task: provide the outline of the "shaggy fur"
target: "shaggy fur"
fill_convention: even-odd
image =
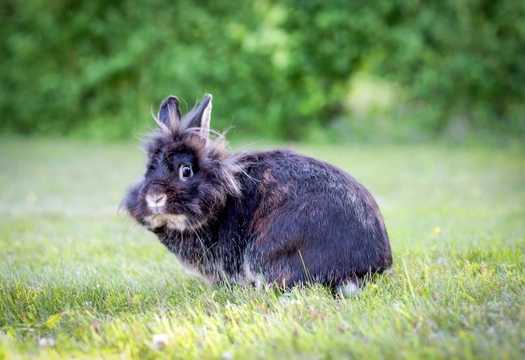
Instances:
[[[307,282],[320,283],[343,292],[352,284],[361,285],[366,277],[386,270],[392,263],[391,249],[381,214],[371,194],[357,181],[341,170],[329,164],[285,150],[233,153],[225,152],[226,143],[223,136],[210,137],[209,123],[211,110],[211,95],[206,95],[201,104],[181,119],[177,97],[170,96],[162,104],[156,119],[160,130],[147,142],[148,164],[144,177],[129,190],[124,202],[130,215],[158,236],[161,242],[188,268],[200,274],[213,284],[225,281],[259,285],[261,281],[286,288]]]

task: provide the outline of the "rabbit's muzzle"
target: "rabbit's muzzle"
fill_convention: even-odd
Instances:
[[[164,193],[158,193],[154,191],[149,191],[146,195],[145,200],[149,210],[154,214],[160,214],[164,213],[164,211],[167,199],[167,195]]]

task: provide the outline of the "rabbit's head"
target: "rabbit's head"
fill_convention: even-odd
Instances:
[[[155,119],[159,128],[145,144],[148,155],[147,169],[140,181],[130,188],[124,202],[125,206],[132,217],[152,231],[161,232],[170,230],[183,231],[196,230],[213,218],[215,213],[224,205],[229,195],[235,196],[240,194],[239,184],[236,179],[236,174],[242,169],[225,151],[226,141],[221,133],[210,137],[210,119],[212,104],[212,96],[207,93],[201,103],[182,118],[179,108],[179,100],[174,96],[167,97],[161,104],[158,115]]]

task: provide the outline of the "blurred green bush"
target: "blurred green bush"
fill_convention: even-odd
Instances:
[[[461,139],[474,133],[525,137],[525,1],[451,0],[432,2],[414,0],[378,1],[309,0],[201,1],[189,0],[91,1],[58,0],[53,2],[4,0],[0,5],[0,92],[1,130],[31,134],[66,135],[97,139],[125,139],[140,133],[153,124],[148,115],[167,94],[174,94],[187,102],[182,108],[190,108],[207,92],[214,94],[214,127],[221,130],[234,124],[237,134],[243,137],[311,140],[354,139],[415,140],[447,135]]]

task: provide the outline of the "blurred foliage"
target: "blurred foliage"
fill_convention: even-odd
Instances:
[[[207,92],[214,94],[214,128],[221,129],[234,125],[242,136],[290,139],[362,139],[373,138],[411,140],[446,135],[461,138],[472,133],[513,134],[523,138],[525,131],[525,34],[525,1],[449,0],[433,3],[420,0],[376,1],[313,0],[199,1],[192,0],[90,1],[57,0],[52,2],[3,0],[0,4],[0,92],[1,130],[28,133],[78,136],[99,139],[124,139],[146,130],[153,123],[148,115],[169,94],[179,95],[187,111]]]

